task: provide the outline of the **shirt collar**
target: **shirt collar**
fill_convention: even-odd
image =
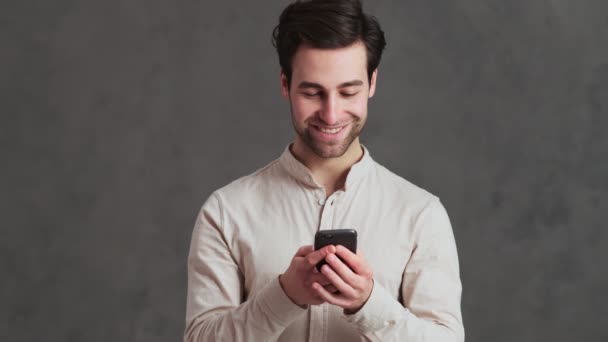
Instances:
[[[283,152],[279,159],[279,163],[284,167],[288,174],[300,182],[308,186],[316,188],[321,188],[322,186],[316,182],[312,173],[308,168],[294,157],[290,150],[290,145],[288,145]],[[345,191],[361,180],[369,171],[373,162],[368,150],[365,146],[361,145],[363,149],[363,156],[358,162],[352,165],[348,173],[345,184]]]

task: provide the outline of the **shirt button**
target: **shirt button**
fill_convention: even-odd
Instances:
[[[318,202],[319,205],[323,205],[325,204],[325,200],[324,198],[320,198]]]

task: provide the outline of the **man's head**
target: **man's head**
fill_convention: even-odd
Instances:
[[[279,57],[279,62],[283,73],[286,77],[289,85],[292,74],[292,62],[298,48],[303,44],[320,49],[334,49],[348,46],[360,40],[366,48],[368,82],[370,81],[373,71],[378,68],[383,50],[386,44],[384,34],[375,18],[363,12],[360,0],[320,0],[302,1],[298,0],[286,7],[280,16],[279,23],[273,30],[273,43],[277,50]]]
[[[290,100],[293,123],[300,140],[318,156],[324,158],[341,157],[358,137],[366,121],[368,99],[374,95],[377,69],[385,44],[384,35],[375,19],[364,13],[358,0],[313,0],[311,1],[298,1],[288,6],[281,15],[279,22],[273,33],[274,43],[279,54],[283,95]]]

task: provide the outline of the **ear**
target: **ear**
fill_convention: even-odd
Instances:
[[[375,95],[377,77],[378,69],[376,68],[373,72],[370,81],[369,99],[370,98],[371,98]]]
[[[280,74],[281,90],[282,96],[287,99],[289,99],[289,86],[287,78],[285,74],[284,74],[282,70]]]

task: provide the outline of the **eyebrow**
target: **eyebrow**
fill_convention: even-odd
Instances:
[[[298,88],[301,89],[312,88],[319,89],[323,89],[325,88],[321,85],[317,83],[305,81],[303,81],[299,83]],[[354,80],[346,82],[345,82],[339,85],[338,88],[344,88],[354,86],[360,86],[364,84],[364,82],[360,80]]]

